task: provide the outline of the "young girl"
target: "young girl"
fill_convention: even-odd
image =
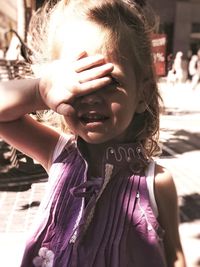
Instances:
[[[33,35],[32,44],[37,37],[34,53],[42,53],[47,62],[40,79],[21,80],[1,83],[0,90],[0,134],[8,142],[41,163],[49,173],[49,189],[42,206],[37,227],[27,243],[21,267],[36,267],[126,267],[185,267],[185,262],[178,231],[177,198],[176,191],[171,175],[162,167],[157,165],[152,158],[158,150],[157,138],[159,123],[159,95],[153,71],[148,24],[141,7],[132,1],[124,0],[62,0],[52,9],[44,9],[49,22],[39,28],[43,30],[40,40],[38,33]],[[50,109],[61,115],[72,134],[61,133],[38,122],[28,115],[30,112]],[[46,46],[42,49],[42,38]]]

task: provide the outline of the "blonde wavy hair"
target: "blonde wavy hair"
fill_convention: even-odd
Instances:
[[[151,33],[153,32],[155,23],[154,16],[149,6],[145,5],[141,6],[134,1],[128,0],[60,0],[46,3],[32,18],[29,29],[29,45],[33,52],[33,58],[34,63],[41,63],[50,61],[59,58],[59,41],[57,37],[57,32],[69,16],[77,16],[97,24],[98,25],[109,32],[109,37],[105,44],[105,51],[109,54],[109,48],[112,44],[112,51],[123,54],[124,50],[121,46],[123,40],[126,40],[129,59],[132,60],[136,78],[137,85],[143,83],[144,85],[138,93],[145,103],[146,108],[144,112],[135,114],[133,120],[134,126],[133,137],[133,141],[140,141],[146,151],[147,156],[151,157],[157,154],[160,149],[158,144],[159,130],[160,99],[154,68],[151,46]]]

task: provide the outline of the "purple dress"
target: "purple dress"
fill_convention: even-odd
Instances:
[[[43,207],[42,217],[40,225],[32,237],[28,240],[21,267],[141,267],[165,267],[166,263],[164,254],[162,237],[163,233],[151,208],[148,190],[144,171],[148,163],[143,155],[141,146],[133,143],[129,144],[118,144],[107,148],[102,159],[103,177],[87,178],[88,165],[80,151],[85,151],[81,147],[77,146],[77,141],[70,140],[66,145],[62,152],[53,163],[50,173],[50,187],[48,199]]]

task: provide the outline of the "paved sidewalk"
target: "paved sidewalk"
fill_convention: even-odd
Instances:
[[[200,143],[200,136],[195,139],[196,148],[192,143],[193,139],[189,134],[200,134],[200,93],[189,91],[187,87],[177,88],[168,88],[164,85],[162,88],[162,92],[169,114],[161,115],[161,139],[164,145],[166,156],[165,154],[157,161],[161,164],[165,166],[172,172],[178,192],[181,218],[180,231],[182,241],[188,265],[188,267],[195,267],[200,266],[200,181],[199,163],[200,153],[198,146]],[[47,183],[42,181],[32,184],[31,188],[27,189],[23,187],[16,192],[0,191],[0,258],[2,267],[19,267],[19,263],[27,234],[34,219],[45,190]],[[173,148],[182,150],[177,153]],[[185,142],[188,137],[190,143]]]
[[[20,261],[26,238],[35,218],[41,200],[44,194],[47,183],[43,182],[34,183],[29,190],[23,191],[11,192],[7,191],[3,192],[0,192],[0,256],[1,262],[0,266],[5,267],[19,267]]]
[[[193,152],[173,158],[163,158],[158,160],[159,163],[167,168],[173,175],[179,198],[180,213],[181,221],[179,228],[183,247],[187,261],[188,267],[195,267],[200,266],[200,202],[200,173],[197,167],[197,163],[200,157],[200,151],[196,152]],[[198,201],[198,206],[196,202],[196,201]]]
[[[163,156],[158,161],[168,169],[170,170],[173,175],[179,198],[179,202],[181,222],[179,229],[188,267],[196,267],[200,266],[200,174],[199,170],[200,148],[200,84],[194,92],[190,88],[190,84],[181,84],[174,86],[164,83],[160,85],[161,94],[163,98],[166,109],[166,113],[161,116],[161,139],[164,145],[165,152],[168,152],[168,156]]]

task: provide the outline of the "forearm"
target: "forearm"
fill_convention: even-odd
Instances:
[[[37,110],[42,110],[47,108],[40,96],[39,89],[38,90],[39,83],[39,79],[28,79],[26,80],[14,80],[0,83],[0,122],[12,121],[17,119],[21,117],[26,114],[33,112]]]

